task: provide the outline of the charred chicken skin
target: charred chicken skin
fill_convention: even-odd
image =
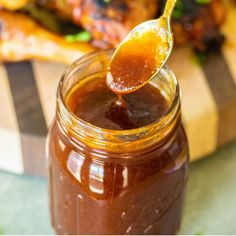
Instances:
[[[132,28],[143,21],[154,18],[161,14],[166,0],[67,0],[0,0],[0,8],[11,10],[21,9],[30,4],[53,11],[62,18],[71,20],[77,25],[87,30],[92,36],[92,41],[89,43],[96,48],[107,48],[116,47],[119,43]],[[92,46],[87,43],[72,43],[66,42],[63,38],[48,32],[40,26],[32,21],[29,17],[23,15],[15,12],[7,12],[1,9],[0,14],[0,59],[5,60],[20,60],[26,58],[42,58],[52,60],[57,57],[49,56],[48,52],[42,52],[44,49],[39,50],[37,43],[41,43],[43,38],[45,42],[50,42],[65,52],[79,51],[83,52],[92,50]],[[219,29],[225,18],[225,11],[222,0],[211,0],[209,3],[199,4],[197,0],[179,0],[174,14],[173,29],[175,36],[175,40],[177,45],[189,43],[195,48],[200,51],[205,51],[213,46],[219,48],[224,39]],[[28,39],[34,37],[34,44],[30,43],[30,54],[29,49],[25,51],[24,47],[29,46],[22,40],[18,39],[22,37]],[[30,32],[27,26],[34,24]],[[19,51],[13,56],[13,49]],[[61,58],[56,60],[63,62]],[[18,42],[17,46],[12,45]],[[4,35],[8,35],[8,39]],[[22,46],[22,50],[18,50]],[[66,58],[65,61],[70,62]],[[11,47],[8,46],[11,42]]]
[[[203,51],[219,49],[224,40],[224,36],[220,33],[220,27],[223,23],[225,19],[226,12],[222,0],[211,0],[209,4],[198,4],[196,0],[181,0],[181,4],[176,6],[182,7],[182,11],[179,17],[174,15],[175,19],[173,23],[173,29],[175,37],[175,44],[180,45],[187,44],[189,41],[193,47],[199,51]],[[164,3],[161,4],[164,5]]]
[[[113,0],[109,1],[99,0],[83,0],[81,1],[77,1],[78,5],[75,4],[73,7],[73,18],[75,22],[82,25],[87,30],[92,33],[94,40],[94,45],[101,47],[107,47],[107,44],[115,48],[120,42],[127,34],[133,27],[146,20],[154,18],[156,16],[157,10],[158,5],[156,0]]]

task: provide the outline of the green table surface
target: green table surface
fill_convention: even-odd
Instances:
[[[187,193],[182,226],[179,234],[236,234],[236,143],[234,142],[217,152],[217,153],[195,163],[191,164]],[[0,172],[0,234],[54,234],[50,224],[48,207],[47,188],[47,184],[46,179],[26,176],[18,176],[4,172]]]

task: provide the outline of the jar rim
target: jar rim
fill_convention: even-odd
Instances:
[[[74,69],[81,65],[85,62],[92,58],[95,58],[102,53],[106,54],[111,53],[115,50],[109,49],[107,50],[103,50],[90,53],[83,56],[78,59],[72,64],[66,68],[61,78],[58,86],[57,95],[57,106],[59,106],[62,111],[67,113],[67,117],[72,120],[71,124],[76,124],[77,127],[81,127],[87,130],[93,130],[97,135],[108,136],[112,135],[117,137],[124,136],[135,136],[141,133],[147,132],[151,130],[157,132],[169,123],[172,123],[173,119],[173,113],[175,113],[179,110],[180,106],[179,98],[180,94],[179,84],[174,73],[166,66],[159,72],[163,75],[168,73],[175,87],[174,96],[173,100],[172,100],[171,104],[165,114],[155,121],[145,126],[137,128],[125,130],[116,130],[108,129],[96,126],[90,123],[85,121],[77,116],[72,112],[68,106],[65,101],[65,97],[63,94],[63,85],[70,74]]]

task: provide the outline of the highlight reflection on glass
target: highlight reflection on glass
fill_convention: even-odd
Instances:
[[[89,177],[89,187],[91,191],[99,194],[103,194],[104,190],[104,186],[103,182],[104,176],[104,171],[103,166],[100,166],[92,163],[90,166]]]

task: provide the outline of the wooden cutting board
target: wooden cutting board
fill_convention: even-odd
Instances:
[[[182,92],[182,114],[190,145],[191,161],[196,160],[213,152],[226,143],[230,142],[236,138],[236,29],[235,25],[236,19],[236,8],[227,0],[228,16],[226,22],[222,29],[226,36],[227,40],[220,53],[208,55],[205,65],[197,64],[194,60],[194,54],[189,47],[175,49],[169,63],[170,68],[175,72],[180,83]],[[32,62],[25,62],[4,64],[0,65],[0,169],[7,170],[16,173],[25,173],[39,175],[45,175],[45,141],[47,129],[51,122],[55,113],[56,91],[58,82],[65,67],[64,65],[54,64],[34,61]]]

